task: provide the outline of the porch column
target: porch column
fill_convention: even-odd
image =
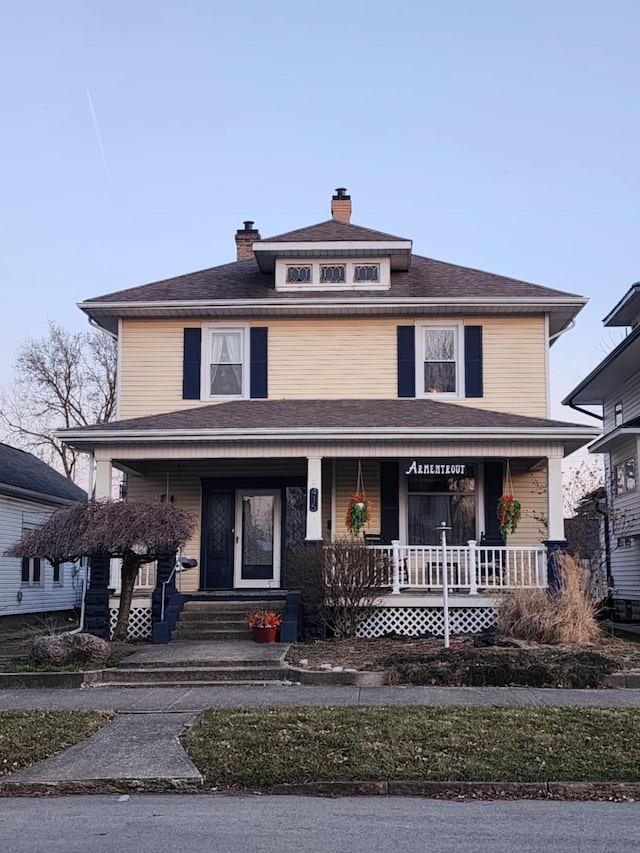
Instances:
[[[307,457],[308,468],[307,475],[307,499],[306,532],[305,541],[321,541],[323,537],[321,508],[322,504],[321,481],[321,475],[322,457]]]
[[[112,463],[111,459],[96,459],[95,496],[96,500],[112,499]]]
[[[110,636],[109,594],[108,589],[110,559],[106,554],[94,555],[90,559],[90,577],[89,586],[85,595],[85,617],[84,630],[89,633],[108,640]]]
[[[548,536],[548,540],[565,540],[562,499],[563,494],[562,487],[562,461],[561,457],[548,457],[547,462]]]

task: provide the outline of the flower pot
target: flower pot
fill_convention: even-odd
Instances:
[[[255,627],[251,629],[254,642],[259,643],[275,643],[276,637],[277,627]]]

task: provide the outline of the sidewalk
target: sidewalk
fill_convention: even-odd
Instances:
[[[193,791],[201,789],[202,778],[187,756],[178,740],[181,733],[204,708],[258,708],[292,706],[376,706],[409,705],[495,707],[561,706],[565,707],[640,708],[640,690],[566,690],[522,688],[342,687],[307,687],[294,685],[199,687],[145,689],[100,687],[77,690],[0,690],[0,710],[115,710],[120,715],[93,736],[53,757],[4,778],[0,783],[0,796],[94,792],[155,791]],[[436,786],[405,786],[404,794],[435,796]],[[382,782],[360,788],[360,793],[391,793]],[[513,784],[509,786],[511,796],[531,797],[531,789]],[[305,793],[354,793],[343,785],[334,791],[324,786]],[[630,796],[633,785],[616,789],[616,796]],[[585,799],[584,782],[579,788],[580,798]],[[462,792],[471,795],[469,785]],[[636,797],[640,789],[636,785],[633,789]],[[567,797],[573,796],[567,787]]]

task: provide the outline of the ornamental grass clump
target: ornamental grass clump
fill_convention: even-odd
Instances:
[[[585,588],[583,570],[569,555],[558,556],[560,567],[560,587],[556,594],[551,595],[545,590],[516,590],[505,597],[499,606],[496,618],[496,627],[500,635],[550,645],[588,645],[597,642],[601,634],[596,617],[599,606],[598,600],[591,596],[589,588]]]

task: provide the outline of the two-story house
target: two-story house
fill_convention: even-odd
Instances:
[[[205,270],[89,299],[79,305],[93,322],[118,338],[118,419],[112,423],[67,431],[66,441],[96,458],[96,495],[110,496],[113,466],[126,473],[128,497],[171,501],[194,512],[201,526],[186,552],[199,558],[199,569],[182,576],[182,592],[287,588],[287,558],[296,544],[346,535],[344,517],[352,494],[362,486],[373,506],[367,541],[387,554],[390,573],[377,622],[363,631],[433,630],[444,578],[440,526],[444,521],[453,555],[445,560],[454,609],[477,611],[473,620],[462,612],[460,626],[482,627],[491,620],[493,600],[485,590],[546,585],[545,540],[562,544],[561,467],[562,458],[595,437],[596,429],[549,419],[549,348],[587,301],[583,297],[415,255],[411,240],[351,224],[351,198],[341,187],[332,198],[330,220],[263,239],[250,220],[236,233],[237,261]],[[524,507],[521,522],[505,547],[498,528],[497,505],[504,492],[512,493]]]
[[[591,446],[590,451],[605,454],[606,487],[609,509],[610,550],[608,556],[610,577],[616,614],[620,619],[640,619],[640,494],[637,481],[638,454],[640,449],[640,283],[635,283],[604,320],[605,327],[628,328],[630,332],[562,402],[576,409],[585,406],[602,406],[603,436]]]

